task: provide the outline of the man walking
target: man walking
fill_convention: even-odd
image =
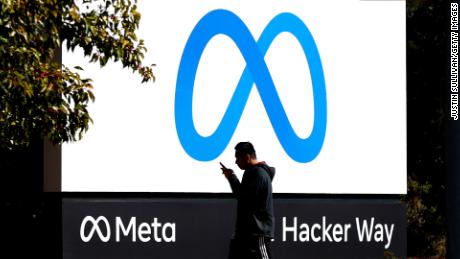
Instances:
[[[227,168],[221,163],[223,173],[229,182],[233,193],[237,200],[237,216],[234,236],[230,244],[229,259],[273,259],[269,243],[274,237],[274,219],[272,193],[272,185],[271,183],[275,173],[275,169],[262,162],[258,162],[254,146],[249,142],[239,142],[235,148],[235,153],[236,163],[240,169],[245,170],[241,182],[234,173],[232,169]]]

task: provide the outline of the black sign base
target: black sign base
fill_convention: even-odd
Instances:
[[[217,195],[194,197],[183,194],[179,197],[141,198],[64,198],[63,203],[63,259],[89,259],[93,258],[132,259],[154,258],[163,259],[214,259],[227,258],[228,248],[232,235],[235,218],[236,202],[227,195]],[[406,240],[405,207],[397,198],[364,198],[354,197],[315,198],[275,195],[276,236],[272,246],[275,258],[282,259],[329,258],[406,258]]]

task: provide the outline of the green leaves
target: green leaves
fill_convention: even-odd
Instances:
[[[62,42],[66,41],[67,48],[71,50],[78,46],[82,47],[84,51],[84,55],[89,57],[91,62],[98,62],[103,68],[111,59],[116,62],[121,61],[123,67],[127,67],[136,72],[142,77],[142,82],[154,81],[153,72],[151,66],[144,66],[142,63],[146,49],[142,40],[138,40],[135,30],[139,27],[140,18],[141,16],[137,9],[137,1],[133,0],[122,0],[112,1],[95,0],[91,1],[84,1],[82,5],[77,5],[73,2],[64,8],[63,19],[63,27],[61,35]]]
[[[55,143],[80,140],[92,121],[88,111],[88,105],[95,100],[91,79],[81,78],[77,71],[83,71],[82,67],[76,66],[72,70],[57,63],[56,52],[64,41],[68,49],[83,48],[85,56],[89,56],[92,62],[98,62],[102,67],[111,60],[120,61],[123,67],[128,67],[139,74],[143,82],[154,81],[152,66],[143,66],[142,61],[146,50],[142,40],[138,40],[135,31],[139,25],[140,15],[136,9],[137,0],[85,0],[81,1],[63,0],[0,0],[0,74],[0,147],[10,149],[20,146],[27,146],[33,136],[47,137]]]

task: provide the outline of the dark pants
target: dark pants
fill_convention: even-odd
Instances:
[[[228,259],[274,259],[271,252],[270,245],[271,239],[264,237],[249,237],[247,238],[235,238],[231,240],[230,244],[230,248],[229,255]]]

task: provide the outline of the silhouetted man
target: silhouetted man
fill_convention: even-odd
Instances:
[[[241,182],[234,173],[232,169],[227,168],[222,164],[222,170],[229,182],[232,190],[237,200],[237,216],[234,236],[230,244],[229,259],[266,259],[273,258],[271,252],[269,244],[274,237],[274,218],[272,194],[272,185],[271,183],[275,173],[275,169],[262,162],[258,162],[255,150],[252,144],[248,142],[239,142],[235,148],[235,153],[236,163],[240,169],[245,170]]]

